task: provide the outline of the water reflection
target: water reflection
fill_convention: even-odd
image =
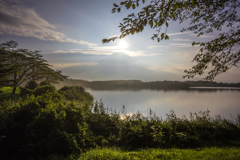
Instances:
[[[158,115],[164,117],[172,108],[178,116],[186,115],[188,116],[190,112],[203,111],[210,110],[210,114],[213,116],[220,115],[226,118],[236,117],[237,113],[240,113],[240,100],[239,98],[240,94],[240,90],[220,89],[198,89],[194,89],[184,90],[157,90],[123,91],[124,90],[99,91],[88,89],[86,90],[94,96],[95,100],[99,101],[101,98],[105,105],[105,106],[120,111],[124,105],[127,113],[132,113],[138,111],[146,115],[150,107]]]

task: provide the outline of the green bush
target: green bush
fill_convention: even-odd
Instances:
[[[43,85],[45,86],[40,86],[36,88],[33,90],[26,88],[19,87],[20,89],[20,96],[22,97],[28,95],[32,95],[39,96],[43,95],[44,98],[49,100],[50,99],[54,100],[55,103],[55,100],[61,100],[65,99],[64,95],[62,95],[59,93],[57,91],[55,87],[51,85]],[[50,94],[47,94],[48,93]]]
[[[66,98],[66,99],[71,101],[74,100],[84,102],[91,103],[93,102],[93,98],[92,95],[91,95],[87,92],[85,92],[85,89],[83,87],[79,86],[65,86],[58,90],[59,93],[64,95]]]
[[[42,85],[44,86],[40,86],[36,88],[35,89],[33,94],[36,96],[39,96],[44,94],[48,92],[55,92],[56,90],[55,86],[49,85]]]
[[[34,90],[37,86],[38,88],[38,83],[36,81],[30,80],[30,82],[29,80],[25,86],[25,88],[32,90]]]
[[[5,154],[0,159],[21,159],[33,157],[43,158],[52,155],[56,155],[67,156],[71,154],[77,154],[82,153],[85,149],[95,145],[89,137],[90,131],[88,130],[88,126],[84,121],[84,110],[73,103],[64,104],[60,102],[57,103],[50,100],[43,102],[41,96],[37,97],[31,96],[25,101],[19,101],[16,103],[9,103],[9,107],[2,109],[0,107],[0,151]]]
[[[41,86],[46,85],[52,85],[46,81],[41,81],[39,85]]]
[[[102,146],[107,145],[112,146],[117,144],[117,138],[119,134],[119,127],[117,126],[119,123],[119,119],[120,115],[116,113],[108,113],[106,108],[104,108],[104,106],[103,102],[99,101],[101,102],[97,102],[91,107],[90,107],[86,115],[86,118],[85,118],[87,125],[88,123],[89,128],[92,132],[93,136],[95,137],[94,141],[95,141],[97,145]]]
[[[20,96],[22,97],[26,95],[31,95],[35,92],[33,90],[26,88],[19,87],[20,91]]]

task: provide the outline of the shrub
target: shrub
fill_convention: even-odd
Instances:
[[[52,85],[46,81],[41,81],[40,84],[40,86],[47,85]]]
[[[50,100],[54,102],[61,102],[66,99],[65,97],[56,91],[52,92],[48,92],[42,95],[41,96],[39,99],[39,103],[45,103],[45,101],[49,101]]]
[[[21,97],[27,95],[31,95],[35,92],[33,90],[26,88],[19,87],[20,91],[20,95]]]
[[[79,86],[65,86],[58,90],[59,93],[64,95],[65,96],[67,100],[72,100],[70,101],[74,100],[84,102],[91,103],[93,102],[93,98],[92,95],[91,95],[87,92],[85,92],[85,89],[83,87]]]
[[[0,151],[6,155],[0,155],[0,159],[21,159],[33,157],[43,158],[52,155],[56,155],[67,156],[71,154],[78,154],[82,152],[87,148],[93,146],[93,142],[90,138],[87,124],[84,121],[84,110],[73,103],[69,103],[65,105],[60,102],[55,103],[50,100],[42,104],[41,96],[37,97],[31,96],[25,102],[19,101],[16,103],[9,103],[10,106],[0,111]]]
[[[106,108],[104,108],[104,106],[103,102],[99,101],[101,102],[96,102],[93,106],[89,108],[89,110],[86,115],[86,121],[89,126],[89,128],[92,132],[92,133],[96,138],[93,140],[97,143],[96,144],[100,146],[109,145],[111,146],[116,145],[117,141],[117,138],[119,134],[119,127],[117,126],[119,122],[119,114],[113,113],[108,113]]]
[[[30,80],[30,82],[29,80],[25,86],[25,88],[32,90],[34,90],[37,86],[38,88],[38,83],[36,81]]]
[[[55,92],[56,90],[55,86],[49,85],[42,85],[44,86],[40,86],[35,89],[33,94],[36,96],[39,96],[44,94],[48,92]]]

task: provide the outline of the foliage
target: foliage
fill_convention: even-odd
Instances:
[[[37,87],[38,87],[38,83],[36,81],[30,80],[30,82],[29,80],[25,86],[25,88],[33,90]]]
[[[34,89],[34,94],[35,96],[39,96],[44,94],[48,92],[55,92],[56,90],[55,86],[49,85],[43,85],[45,86],[40,86]]]
[[[0,56],[0,82],[1,80],[0,87],[2,87],[7,86],[7,82],[10,75],[12,71],[12,68],[8,68],[6,67],[8,66],[3,64],[4,60],[2,57],[1,53]]]
[[[239,141],[238,133],[240,135],[240,115],[235,123],[229,120],[223,119],[219,116],[214,118],[214,117],[209,116],[209,111],[202,112],[196,113],[190,113],[189,119],[185,117],[178,118],[174,112],[172,111],[168,114],[165,120],[160,118],[155,115],[150,111],[150,117],[145,117],[139,113],[131,115],[125,115],[122,121],[120,126],[119,141],[120,146],[126,147],[129,149],[135,149],[141,147],[174,147],[172,146],[184,148],[193,147],[198,147],[206,144],[206,142],[211,142],[212,144],[222,142],[220,143],[225,143],[228,141]]]
[[[87,92],[85,92],[85,89],[83,87],[79,86],[65,86],[60,89],[59,90],[58,92],[66,97],[66,99],[72,101],[72,100],[81,101],[91,102],[93,101],[93,97]]]
[[[51,84],[45,81],[41,81],[39,85],[41,86],[45,85],[49,85]]]
[[[48,92],[56,92],[56,88],[54,86],[50,85],[46,85],[42,86],[39,86],[33,89],[29,89],[28,86],[27,86],[23,88],[24,87],[19,87],[20,89],[20,95],[23,96],[28,95],[32,95],[32,94],[36,96],[39,96]]]
[[[120,37],[113,37],[109,39],[103,39],[102,42],[107,43],[118,38],[123,38],[128,35],[142,32],[147,25],[154,29],[157,29],[157,33],[152,35],[152,40],[157,39],[157,41],[168,40],[167,30],[171,21],[178,21],[179,23],[190,22],[189,27],[181,30],[181,32],[188,31],[186,30],[193,31],[198,36],[216,31],[220,31],[219,37],[207,42],[193,42],[192,45],[200,45],[201,48],[193,60],[198,63],[189,70],[185,70],[186,75],[184,77],[192,78],[196,75],[202,75],[207,68],[211,68],[205,79],[211,81],[218,75],[226,71],[239,63],[240,57],[239,45],[240,39],[239,40],[240,31],[239,24],[240,20],[239,15],[240,0],[226,0],[222,1],[214,0],[211,1],[207,0],[185,0],[181,1],[177,0],[158,0],[144,3],[148,0],[124,0],[126,1],[121,1],[119,5],[114,3],[113,6],[112,13],[121,11],[124,6],[127,9],[134,9],[140,6],[139,3],[143,2],[143,7],[141,11],[136,14],[132,13],[123,19],[123,22],[119,25],[121,33]],[[161,30],[165,26],[166,30]]]
[[[175,112],[171,111],[167,114],[165,119],[157,116],[150,110],[149,116],[144,116],[140,113],[136,113],[131,115],[125,114],[124,107],[121,113],[105,108],[102,101],[96,102],[92,105],[87,96],[79,101],[76,97],[81,97],[85,91],[82,87],[72,86],[68,87],[66,86],[62,88],[57,92],[54,86],[44,85],[31,90],[33,95],[29,97],[15,101],[5,101],[0,104],[0,149],[5,157],[0,157],[0,159],[23,159],[27,157],[36,157],[45,158],[53,155],[61,157],[66,157],[77,156],[92,147],[101,146],[114,146],[129,150],[144,148],[192,148],[210,146],[225,146],[233,142],[240,143],[240,114],[235,121],[230,121],[219,116],[215,117],[210,116],[209,111],[190,113],[189,117],[184,116],[180,118],[176,116]],[[76,101],[72,102],[64,99],[66,93],[71,93]],[[102,157],[111,157],[109,152]],[[89,152],[86,155],[92,156]],[[15,153],[9,155],[8,153]]]
[[[12,93],[15,93],[16,88],[20,86],[23,82],[39,80],[46,78],[46,80],[50,83],[55,82],[59,80],[62,80],[68,76],[61,75],[61,71],[55,71],[48,67],[50,66],[45,59],[42,58],[42,55],[39,54],[40,51],[30,51],[26,49],[21,49],[17,48],[18,44],[14,41],[8,41],[10,42],[2,43],[0,46],[1,57],[0,65],[0,69],[4,71],[5,72],[1,72],[1,76],[4,81],[4,86],[8,86],[13,87],[13,89]]]
[[[96,144],[100,146],[106,145],[109,146],[113,146],[117,144],[119,135],[120,114],[115,111],[111,111],[109,112],[104,106],[103,102],[101,101],[99,102],[95,102],[95,104],[94,105],[90,107],[86,115],[86,123],[88,124],[89,128],[92,132],[92,134],[96,137],[95,140]]]
[[[0,131],[1,135],[0,144],[0,148],[1,152],[6,154],[6,156],[12,156],[19,159],[33,157],[44,157],[49,156],[52,154],[66,156],[72,154],[79,154],[92,143],[88,139],[87,125],[84,121],[84,110],[76,104],[72,103],[64,104],[61,102],[53,102],[51,96],[47,95],[44,97],[40,96],[36,97],[32,96],[25,101],[20,100],[15,103],[8,102],[8,104],[2,105],[0,111]],[[2,157],[2,159],[6,159],[8,157]],[[8,153],[14,153],[12,155]]]
[[[22,97],[27,95],[31,95],[35,92],[32,90],[27,88],[19,87],[20,91],[20,96]]]
[[[54,83],[58,83],[58,81],[62,81],[68,77],[68,76],[63,75],[62,72],[63,71],[57,70],[56,71],[50,68],[45,68],[45,71],[44,76],[45,80],[44,80],[47,84]]]

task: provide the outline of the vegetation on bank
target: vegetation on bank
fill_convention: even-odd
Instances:
[[[239,147],[240,139],[240,115],[233,121],[225,119],[219,116],[215,117],[211,117],[208,111],[194,113],[190,113],[189,117],[184,116],[180,118],[172,111],[166,115],[165,120],[157,116],[150,110],[150,116],[146,117],[139,113],[128,115],[123,112],[118,112],[104,107],[103,102],[97,102],[93,103],[93,97],[82,88],[78,86],[64,87],[58,90],[54,86],[43,84],[40,85],[35,82],[29,82],[24,88],[20,88],[19,95],[22,97],[16,101],[0,101],[0,152],[6,154],[0,154],[0,159],[13,159],[40,158],[51,158],[60,157],[73,159],[77,157],[88,159],[92,159],[103,156],[102,158],[116,159],[113,156],[124,159],[151,159],[150,154],[155,158],[160,158],[162,153],[162,159],[172,159],[175,157],[180,157],[184,158],[188,153],[193,156],[197,156],[201,152],[207,156],[216,157],[221,155],[226,158],[232,159],[240,156],[236,153],[238,148],[231,150],[231,146],[235,145]],[[203,148],[212,146],[225,147],[232,152],[226,152],[222,149],[215,148],[205,149]],[[173,151],[166,148],[187,148],[187,150],[177,150]],[[109,147],[122,148],[117,150],[105,149]],[[97,148],[95,147],[103,147],[103,149]],[[147,148],[157,148],[144,150]],[[197,147],[201,151],[196,151]],[[232,158],[229,153],[232,153]]]
[[[74,79],[65,79],[64,81],[59,83],[61,83],[67,85],[78,85],[82,86],[86,88],[90,88],[93,90],[141,90],[145,89],[156,90],[187,90],[191,87],[240,87],[240,83],[224,83],[220,82],[220,83],[215,82],[203,81],[186,81],[182,82],[178,81],[157,81],[143,82],[139,80],[118,80],[98,81],[89,81]]]

